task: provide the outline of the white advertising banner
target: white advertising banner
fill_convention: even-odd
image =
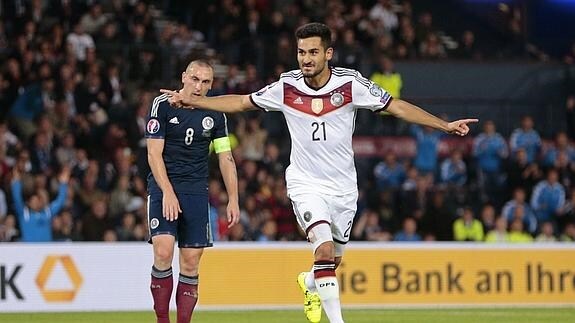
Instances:
[[[152,308],[152,301],[149,289],[149,278],[153,258],[151,246],[145,243],[74,243],[40,244],[2,243],[0,247],[0,312],[19,312],[125,310],[147,310]]]

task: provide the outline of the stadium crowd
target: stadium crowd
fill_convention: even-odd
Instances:
[[[175,73],[196,56],[208,56],[220,70],[211,94],[249,93],[260,89],[284,71],[295,68],[293,30],[302,23],[317,20],[325,21],[336,33],[334,65],[358,69],[398,97],[402,81],[392,72],[393,60],[450,59],[549,59],[543,54],[527,50],[520,30],[521,15],[509,14],[506,46],[496,52],[476,43],[474,30],[462,30],[456,48],[435,24],[433,14],[425,11],[415,14],[410,2],[385,0],[352,2],[312,0],[294,1],[230,0],[210,1],[27,1],[1,2],[0,31],[0,241],[147,241],[146,180],[148,172],[146,146],[143,134],[149,108],[158,91],[178,78]],[[525,115],[517,129],[507,138],[498,133],[494,121],[482,120],[483,132],[476,129],[469,153],[454,149],[446,159],[438,158],[438,145],[443,135],[414,126],[408,130],[418,146],[414,159],[388,154],[384,160],[361,160],[360,199],[352,237],[357,240],[398,241],[575,241],[575,94],[565,100],[567,132],[559,132],[544,145],[534,120]],[[214,237],[218,240],[249,241],[302,240],[285,188],[284,171],[289,162],[289,136],[280,113],[230,115],[230,127],[239,174],[241,223],[227,230],[225,210],[226,196],[214,162],[209,188]],[[574,52],[565,56],[564,62],[573,64]]]

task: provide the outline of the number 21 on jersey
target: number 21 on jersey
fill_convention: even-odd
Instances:
[[[312,122],[312,125],[311,123],[313,129],[312,134],[312,140],[315,141],[326,140],[326,133],[325,122],[320,122],[322,123],[316,122]]]

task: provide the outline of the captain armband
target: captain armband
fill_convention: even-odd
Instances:
[[[213,144],[215,152],[218,153],[229,151],[231,151],[231,147],[230,140],[228,136],[225,137],[217,138],[213,140]]]

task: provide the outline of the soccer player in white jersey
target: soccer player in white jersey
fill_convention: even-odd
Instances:
[[[297,57],[300,69],[281,74],[278,81],[250,95],[226,95],[214,97],[194,97],[168,90],[160,90],[170,96],[170,103],[177,106],[202,108],[231,113],[257,108],[267,111],[280,111],[285,116],[292,142],[290,164],[286,171],[287,190],[299,224],[312,244],[314,253],[314,264],[311,272],[300,273],[298,282],[305,296],[304,310],[309,322],[320,322],[322,306],[330,322],[335,323],[343,322],[339,297],[339,288],[335,270],[341,261],[345,245],[348,241],[356,209],[358,193],[352,146],[352,137],[357,109],[368,109],[376,112],[384,110],[395,116],[410,122],[432,127],[446,132],[463,136],[469,132],[468,124],[479,120],[467,119],[447,122],[405,101],[393,98],[385,91],[354,70],[328,66],[334,52],[331,46],[331,31],[325,24],[311,23],[298,28],[295,34],[297,41]]]

